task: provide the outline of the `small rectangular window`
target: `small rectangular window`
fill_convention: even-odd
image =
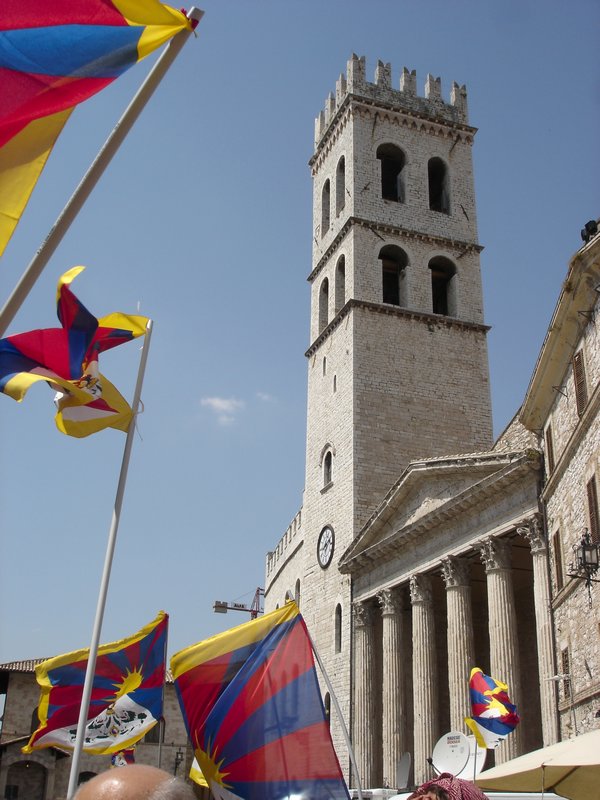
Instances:
[[[567,647],[561,651],[561,669],[563,677],[563,695],[565,699],[569,699],[571,696],[571,683],[570,666],[569,649]]]
[[[549,425],[545,433],[546,453],[547,471],[549,475],[554,469],[555,462],[554,459],[554,450],[552,429],[550,425]]]
[[[564,585],[562,550],[562,545],[560,535],[560,531],[556,531],[552,538],[553,543],[554,565],[557,591],[561,591]]]
[[[592,542],[596,543],[600,543],[600,525],[597,490],[595,477],[594,475],[587,484],[587,491],[589,522],[589,529]]]
[[[18,785],[11,785],[7,784],[5,788],[5,800],[17,800],[18,796],[18,789],[19,789]]]
[[[577,411],[578,415],[581,416],[587,403],[587,391],[585,369],[582,350],[580,350],[573,356],[573,373],[575,389],[575,395]]]

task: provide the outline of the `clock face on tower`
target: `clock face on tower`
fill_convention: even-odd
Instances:
[[[330,526],[326,526],[322,530],[319,536],[317,547],[317,554],[319,565],[324,569],[328,567],[332,560],[334,549],[334,531]]]

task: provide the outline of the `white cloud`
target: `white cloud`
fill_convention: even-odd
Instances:
[[[256,397],[263,402],[267,403],[274,402],[277,400],[274,396],[264,392],[259,391],[257,392],[256,393]]]
[[[244,408],[244,401],[233,398],[207,397],[203,397],[200,402],[202,406],[210,409],[217,416],[217,422],[221,425],[231,425],[235,420],[236,414]]]

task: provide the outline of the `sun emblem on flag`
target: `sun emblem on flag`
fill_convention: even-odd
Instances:
[[[124,696],[133,693],[142,684],[143,676],[141,672],[138,668],[134,668],[132,671],[128,670],[126,674],[122,676],[120,682],[114,682],[115,689],[116,689],[113,702]]]
[[[208,742],[207,753],[198,746],[195,752],[196,757],[202,773],[205,779],[211,788],[218,786],[224,788],[230,785],[224,781],[228,773],[220,771],[224,761],[224,758],[218,761],[217,746],[210,754],[211,742]]]
[[[137,705],[134,696],[136,691],[143,683],[143,676],[140,668],[135,667],[122,672],[112,683],[112,688],[108,688],[108,693],[103,699],[107,705],[93,720],[88,721],[88,730],[93,731],[96,738],[107,738],[116,739],[151,727],[156,722],[146,708]]]

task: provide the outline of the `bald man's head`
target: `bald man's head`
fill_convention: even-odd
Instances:
[[[147,765],[136,764],[114,768],[106,771],[96,776],[81,786],[75,796],[75,800],[195,800],[194,792],[189,785],[161,770]]]

